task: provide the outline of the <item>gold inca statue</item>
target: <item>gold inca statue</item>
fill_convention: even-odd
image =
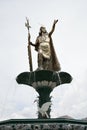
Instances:
[[[41,26],[40,28],[39,35],[37,36],[35,44],[33,44],[30,40],[30,44],[35,47],[35,49],[38,53],[38,70],[44,70],[42,69],[47,70],[58,71],[62,68],[60,68],[60,64],[56,55],[52,40],[52,37],[51,37],[55,29],[55,26],[58,21],[59,20],[54,20],[54,21],[51,31],[48,33],[45,27]]]

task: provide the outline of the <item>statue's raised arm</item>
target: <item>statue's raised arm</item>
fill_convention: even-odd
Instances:
[[[52,35],[53,31],[54,33],[56,22],[57,24],[58,20],[54,20],[51,31],[50,30],[49,35]]]

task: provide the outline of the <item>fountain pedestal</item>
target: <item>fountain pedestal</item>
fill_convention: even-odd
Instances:
[[[39,70],[41,71],[25,72],[24,72],[18,75],[16,79],[17,83],[19,84],[23,84],[28,85],[32,87],[37,91],[39,95],[38,106],[39,107],[41,108],[43,104],[47,102],[51,102],[51,99],[50,94],[53,90],[56,87],[62,84],[69,83],[72,81],[72,78],[70,74],[65,72],[58,72],[46,70]],[[38,118],[47,118],[46,116],[42,116],[42,115],[39,111],[38,114]],[[51,107],[49,107],[47,111],[47,113],[50,119],[50,115]]]

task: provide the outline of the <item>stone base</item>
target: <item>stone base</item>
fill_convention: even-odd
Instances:
[[[80,120],[68,119],[59,118],[55,119],[44,119],[46,120],[42,119],[16,119],[4,121],[0,122],[0,130],[87,130],[87,121]]]

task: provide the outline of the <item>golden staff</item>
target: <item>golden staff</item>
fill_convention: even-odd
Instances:
[[[30,37],[29,28],[31,28],[31,26],[29,25],[29,21],[26,16],[26,21],[25,26],[27,27],[28,31],[28,53],[29,65],[30,71],[33,71],[32,62],[31,47],[30,44]]]

